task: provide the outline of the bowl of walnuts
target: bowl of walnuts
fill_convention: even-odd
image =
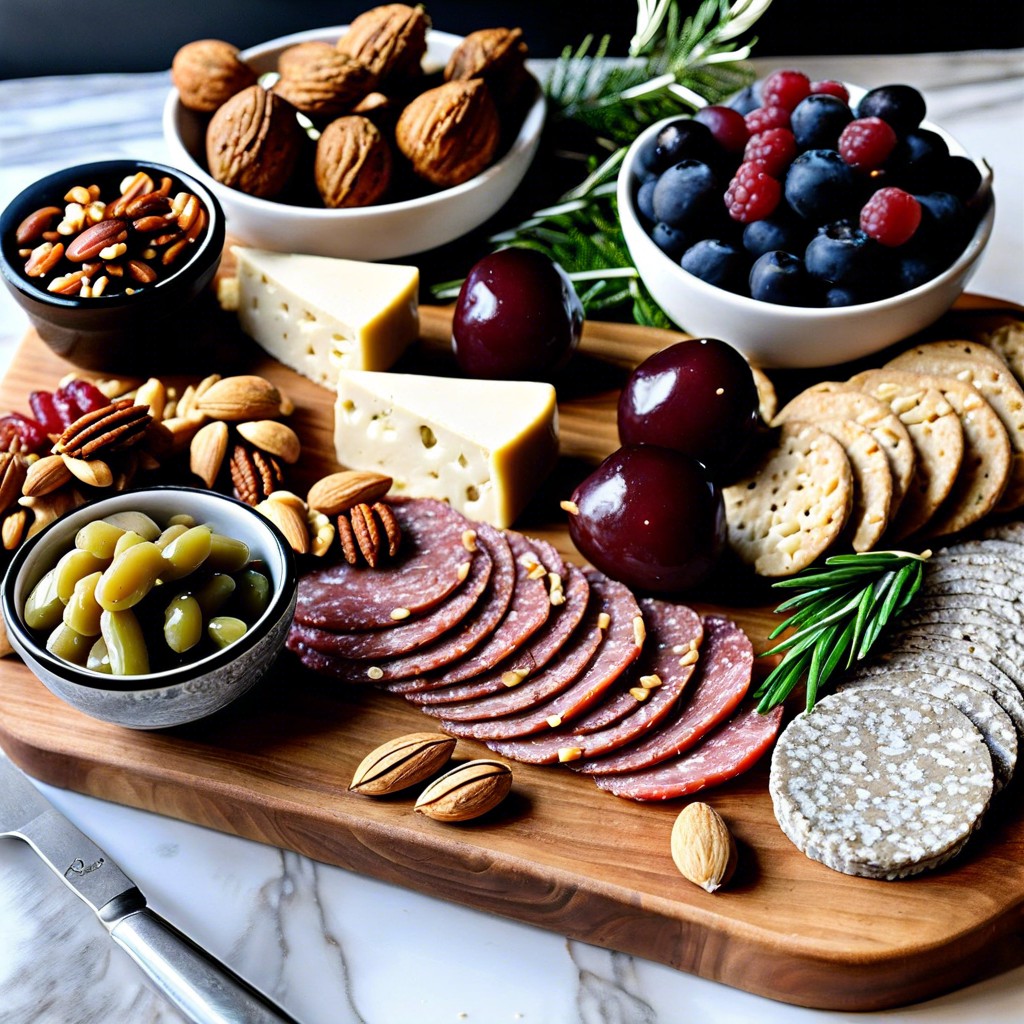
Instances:
[[[164,137],[176,161],[215,192],[225,210],[230,234],[246,244],[269,249],[366,260],[394,259],[437,248],[478,227],[502,207],[523,179],[539,145],[545,110],[540,84],[525,65],[526,47],[519,28],[484,29],[463,37],[433,30],[422,9],[393,3],[364,12],[349,25],[300,32],[242,51],[222,40],[197,40],[177,52],[163,118]]]

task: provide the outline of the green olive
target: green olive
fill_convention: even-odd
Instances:
[[[150,517],[144,513],[134,510],[127,510],[105,517],[105,522],[119,527],[125,531],[135,532],[148,541],[155,541],[161,532],[159,525]]]
[[[213,576],[193,593],[205,617],[211,617],[221,610],[236,588],[236,582],[231,576],[219,573]]]
[[[271,594],[271,585],[267,576],[253,569],[245,569],[235,577],[237,585],[237,596],[236,601],[241,612],[248,621],[255,622],[265,611],[269,605]]]
[[[95,595],[97,585],[103,575],[98,571],[81,578],[77,583],[71,598],[63,610],[63,622],[79,634],[90,637],[94,637],[100,635],[100,617],[102,610]]]
[[[166,564],[161,551],[154,542],[144,541],[121,552],[104,572],[96,590],[96,599],[104,609],[113,612],[133,607],[145,597],[156,583]]]
[[[96,558],[93,554],[82,549],[74,548],[61,557],[56,567],[56,590],[61,601],[66,604],[71,598],[76,584],[83,577],[98,571],[104,571],[110,564],[109,560]]]
[[[191,595],[186,593],[174,598],[165,610],[163,633],[167,644],[175,653],[183,653],[199,643],[203,635],[203,615],[198,601]]]
[[[114,557],[116,544],[125,532],[122,528],[102,520],[95,520],[80,529],[75,539],[75,546],[89,552],[97,558],[110,560]]]
[[[112,672],[110,661],[105,642],[101,635],[93,644],[89,651],[86,666],[90,670],[106,674],[111,674]]]
[[[214,532],[211,537],[211,548],[207,562],[208,567],[219,572],[235,573],[245,567],[249,561],[249,547],[243,541]]]
[[[240,639],[246,632],[248,628],[245,622],[239,618],[228,616],[219,616],[210,620],[207,629],[208,635],[219,648],[224,648]]]
[[[173,539],[162,551],[166,565],[160,577],[164,580],[175,580],[189,575],[198,569],[210,556],[212,544],[212,533],[208,526],[197,526],[190,528],[183,528],[184,532]]]
[[[104,610],[101,616],[101,634],[107,649],[112,673],[116,675],[136,675],[149,673],[149,657],[144,635],[137,618],[131,610],[110,611]]]
[[[124,532],[118,540],[115,546],[114,553],[115,558],[128,548],[146,542],[146,539],[140,534],[130,530]]]
[[[195,517],[190,514],[184,513],[180,513],[170,517],[167,522],[168,527],[179,525],[183,525],[188,529],[198,524]]]
[[[86,664],[90,648],[93,642],[92,638],[84,636],[61,622],[51,633],[46,643],[46,649],[55,656],[76,665],[82,666]]]
[[[187,526],[181,523],[170,525],[164,529],[158,538],[154,542],[162,551],[174,540],[188,530]]]
[[[57,571],[56,567],[47,572],[33,588],[26,600],[23,613],[25,624],[32,630],[52,630],[62,619],[64,604],[60,599],[57,590]]]

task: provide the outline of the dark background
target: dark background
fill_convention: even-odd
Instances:
[[[0,78],[106,71],[148,71],[168,68],[178,46],[198,38],[220,38],[242,48],[303,29],[345,23],[374,3],[368,0],[91,0],[0,0]],[[983,0],[957,5],[929,0],[775,0],[756,27],[756,56],[919,52],[1024,46],[1024,0]],[[425,4],[436,28],[460,34],[482,27],[521,25],[533,56],[556,56],[565,45],[577,45],[588,32],[612,35],[614,53],[624,54],[635,26],[636,8],[633,0],[430,0]],[[682,0],[681,11],[691,13],[697,9],[698,0]]]

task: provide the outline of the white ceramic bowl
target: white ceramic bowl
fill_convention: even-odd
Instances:
[[[297,206],[249,195],[216,182],[207,172],[204,155],[206,117],[182,106],[177,90],[172,89],[163,108],[163,131],[173,162],[201,181],[217,195],[226,213],[228,234],[246,244],[271,250],[367,260],[400,258],[441,246],[458,238],[485,222],[503,206],[523,179],[537,151],[544,121],[545,103],[538,84],[536,98],[528,110],[520,130],[508,151],[495,163],[467,182],[423,197],[353,209],[329,209]],[[260,74],[276,70],[278,54],[289,47],[308,40],[335,43],[345,30],[343,25],[292,34],[243,51],[242,58]],[[443,67],[462,37],[430,30],[424,66],[428,69]]]
[[[646,231],[636,208],[640,147],[674,117],[649,127],[632,144],[621,168],[617,189],[618,209],[625,240],[640,276],[656,301],[681,329],[696,336],[721,338],[739,349],[755,365],[767,368],[815,367],[832,365],[869,355],[928,326],[949,309],[965,288],[990,237],[994,218],[994,201],[990,201],[968,246],[952,265],[930,281],[897,296],[853,306],[830,308],[806,308],[768,303],[712,286],[687,272],[657,247]],[[966,155],[962,146],[936,126],[925,121],[922,126],[942,134],[953,154]],[[991,175],[987,166],[979,164],[984,179]],[[850,88],[852,102],[864,92]]]

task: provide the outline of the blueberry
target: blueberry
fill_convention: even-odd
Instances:
[[[716,157],[718,147],[708,126],[692,119],[680,119],[664,126],[655,137],[651,160],[651,169],[656,173],[661,173],[673,165],[685,160],[697,160],[707,163]]]
[[[643,182],[637,192],[636,199],[636,205],[639,212],[643,217],[652,222],[656,219],[654,214],[653,199],[653,192],[657,182],[657,178],[653,177]]]
[[[837,151],[826,149],[813,149],[800,154],[793,162],[787,172],[784,188],[785,199],[791,208],[801,217],[819,224],[840,219],[858,205],[855,173],[842,159]]]
[[[761,99],[760,90],[762,82],[758,81],[742,89],[729,100],[727,105],[736,110],[741,114],[746,115],[761,106]]]
[[[841,221],[830,224],[821,229],[809,243],[804,254],[804,260],[807,271],[811,276],[827,284],[847,287],[866,284],[873,278],[880,261],[876,243],[863,231],[849,223]]]
[[[968,157],[956,155],[947,157],[935,170],[933,184],[934,189],[952,194],[965,203],[973,197],[981,186],[982,176],[978,166]]]
[[[942,192],[934,192],[924,195],[915,195],[921,206],[921,222],[914,236],[915,247],[929,249],[947,259],[960,253],[966,244],[972,230],[971,220],[963,203],[953,194]]]
[[[867,92],[858,104],[857,111],[857,118],[878,117],[890,124],[899,133],[904,133],[916,128],[925,117],[926,109],[925,100],[919,91],[908,85],[897,84],[878,87]]]
[[[712,285],[731,291],[741,291],[745,288],[749,267],[749,258],[739,247],[717,239],[705,239],[688,248],[681,258],[681,267],[691,274]]]
[[[759,257],[752,266],[749,277],[750,296],[762,301],[786,305],[805,306],[813,304],[813,289],[802,260],[795,255],[781,251],[771,251]]]
[[[836,97],[826,94],[812,94],[800,102],[791,114],[791,129],[799,149],[804,150],[812,149],[835,148],[842,130],[853,120],[853,115],[848,105]]]
[[[674,261],[678,261],[682,255],[696,240],[693,232],[687,232],[667,224],[660,222],[654,225],[651,232],[652,241]]]
[[[722,189],[708,164],[694,160],[685,160],[663,171],[653,192],[653,210],[658,221],[677,227],[692,226],[707,218],[711,211],[717,211],[722,204]]]
[[[885,167],[893,180],[908,192],[931,191],[938,187],[937,173],[949,156],[948,145],[940,135],[927,129],[913,129],[900,138]]]
[[[937,260],[933,254],[926,254],[919,251],[905,253],[899,258],[897,264],[897,277],[899,284],[899,291],[906,291],[916,287],[932,279],[943,269],[942,261]]]
[[[751,222],[743,228],[742,243],[747,252],[754,258],[774,250],[782,250],[792,252],[801,250],[805,247],[807,232],[806,225],[785,208],[781,206],[777,211],[767,218]]]

